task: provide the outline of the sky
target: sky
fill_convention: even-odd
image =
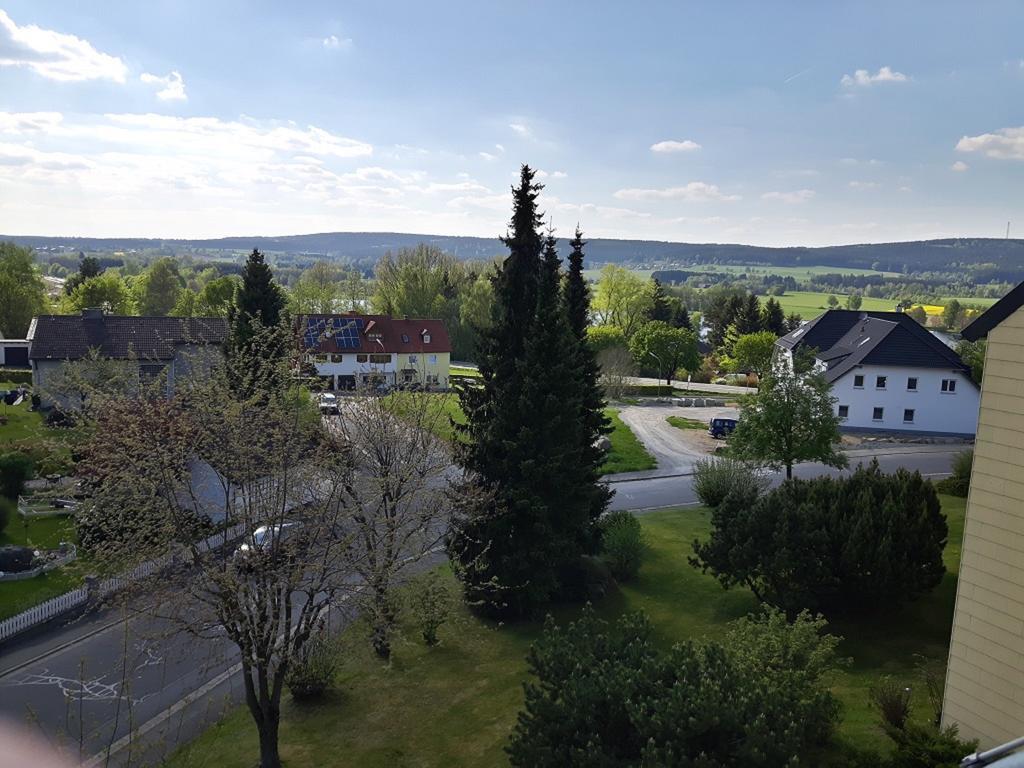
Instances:
[[[1024,236],[1024,6],[1016,2],[595,2],[261,2],[169,0],[83,2],[0,0],[0,233],[21,235],[203,237],[347,231],[389,231],[491,237],[505,232],[519,166],[528,162],[546,186],[539,200],[550,224],[567,236],[578,223],[588,236],[769,245],[814,245],[973,236]]]

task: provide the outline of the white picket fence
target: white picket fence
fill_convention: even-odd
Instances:
[[[0,643],[18,634],[84,605],[91,599],[101,599],[106,598],[132,583],[152,574],[170,565],[179,552],[171,552],[149,561],[144,562],[132,569],[117,576],[100,581],[91,590],[84,586],[53,598],[0,622]],[[216,533],[199,543],[197,547],[200,553],[208,552],[243,535],[245,527],[242,523],[227,530]]]

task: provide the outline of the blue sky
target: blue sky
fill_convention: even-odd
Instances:
[[[1012,219],[1011,234],[1024,234],[1024,4],[1005,2],[753,3],[493,2],[262,3],[177,1],[78,3],[0,0],[0,233],[178,237],[378,230],[493,236],[505,230],[511,185],[522,161],[541,169],[547,187],[541,201],[555,227],[564,235],[578,222],[590,236],[798,245],[897,240],[945,236],[1001,236]]]

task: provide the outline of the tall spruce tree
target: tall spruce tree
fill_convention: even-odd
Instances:
[[[493,614],[528,616],[562,593],[582,554],[594,548],[593,495],[578,492],[585,472],[583,404],[577,380],[578,340],[571,328],[559,287],[559,263],[553,238],[541,237],[534,171],[523,165],[519,187],[513,189],[513,213],[509,233],[503,240],[510,252],[493,280],[495,297],[491,327],[482,333],[479,348],[480,386],[462,391],[462,404],[468,419],[463,431],[468,439],[459,454],[472,484],[490,496],[486,508],[459,521],[449,538],[449,553],[471,603]]]
[[[756,295],[750,292],[742,302],[734,320],[737,333],[742,335],[759,332],[762,328],[762,320],[760,304]]]
[[[606,510],[612,494],[606,486],[597,482],[604,459],[603,451],[597,445],[598,439],[611,431],[610,422],[604,414],[605,398],[600,382],[601,371],[593,347],[588,341],[587,332],[589,311],[590,293],[583,271],[585,243],[582,239],[582,233],[578,225],[570,245],[569,266],[565,284],[564,300],[570,329],[576,340],[576,368],[573,380],[578,388],[581,407],[580,418],[583,426],[580,463],[578,467],[579,493],[590,497],[591,516],[595,521]],[[546,264],[551,250],[546,245],[545,254]]]
[[[670,323],[675,327],[689,330],[693,330],[692,321],[690,317],[689,311],[685,304],[680,302],[673,308],[672,317]]]
[[[275,327],[280,324],[285,304],[284,294],[274,282],[272,272],[260,250],[254,249],[247,259],[243,272],[243,281],[235,296],[229,315],[232,344],[237,348],[248,344],[257,332],[258,325],[266,328]]]
[[[651,307],[648,313],[648,320],[668,322],[672,319],[672,309],[670,305],[668,297],[660,280],[656,278],[652,278],[653,285]]]
[[[773,333],[777,336],[782,336],[787,333],[786,322],[784,313],[780,303],[773,297],[769,297],[762,308],[762,322],[763,330],[769,331]]]

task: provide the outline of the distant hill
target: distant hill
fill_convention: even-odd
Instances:
[[[986,279],[1024,280],[1024,239],[966,238],[819,247],[772,247],[709,243],[704,244],[595,238],[588,241],[587,254],[589,264],[622,263],[641,265],[698,264],[747,264],[785,266],[830,266],[839,271],[845,268],[875,269],[894,272],[957,271],[984,271]],[[232,237],[213,239],[86,238],[0,235],[0,240],[9,240],[39,249],[57,247],[75,250],[102,251],[159,249],[169,253],[204,251],[247,251],[254,247],[266,251],[301,256],[360,261],[375,259],[384,253],[426,242],[464,259],[487,259],[507,252],[498,239],[414,234],[340,232],[274,237]]]

